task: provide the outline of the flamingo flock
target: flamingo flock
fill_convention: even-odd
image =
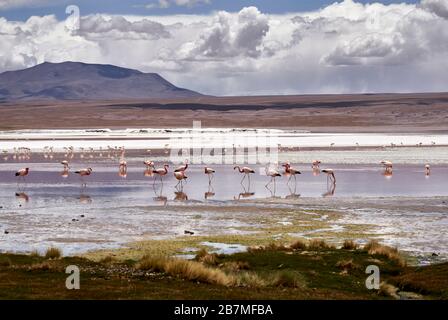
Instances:
[[[283,176],[288,177],[287,184],[290,189],[290,182],[294,177],[294,185],[296,185],[297,179],[296,175],[302,175],[301,171],[293,167],[289,161],[281,165],[284,169],[284,173],[275,168],[266,166],[265,171],[265,175],[271,179],[266,182],[265,187],[272,191],[269,187],[271,185],[275,186],[273,195],[275,195],[276,179]],[[143,163],[145,167],[144,176],[153,177],[153,186],[155,186],[156,180],[160,180],[160,182],[163,186],[164,179],[169,175],[169,165],[165,163],[162,167],[156,168],[153,160],[144,160]],[[334,194],[336,179],[335,170],[330,168],[320,169],[321,160],[313,160],[311,166],[313,175],[324,173],[327,177],[327,192],[323,196],[330,196]],[[237,165],[232,169],[242,175],[240,182],[245,191],[238,198],[253,194],[250,191],[251,179],[251,175],[255,174],[255,170],[247,166],[241,166]],[[188,178],[186,171],[190,168],[187,159],[184,164],[174,169],[173,172],[174,177],[177,181],[175,187],[179,193],[179,199],[182,199],[182,189]],[[207,166],[203,168],[203,172],[208,178],[209,189],[205,194],[206,199],[215,195],[212,183],[216,170]],[[127,178],[127,171],[128,165],[124,158],[124,149],[119,149],[120,153],[119,168],[119,177]],[[89,167],[74,171],[75,174],[79,175],[81,182],[81,186],[86,187],[85,177],[92,175],[93,169]],[[392,176],[393,165],[392,161],[384,160],[379,163],[384,167],[384,174],[387,178]],[[18,179],[18,184],[28,176],[30,169],[27,167],[17,171],[15,175]],[[70,169],[70,165],[69,160],[64,160],[59,163],[64,167],[60,175],[64,178],[68,177]],[[425,164],[424,168],[425,176],[429,177],[431,173],[431,168],[429,164]],[[247,178],[247,191],[244,183]]]

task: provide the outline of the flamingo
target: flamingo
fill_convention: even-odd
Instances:
[[[242,168],[239,166],[235,166],[234,169],[235,171],[237,168],[240,173],[244,173],[244,175],[240,183],[242,184],[247,175],[249,183],[250,185],[250,174],[254,173],[256,172],[252,169],[248,167],[242,167]]]
[[[312,169],[319,169],[319,167],[321,163],[321,161],[319,160],[313,160],[312,165]]]
[[[64,161],[61,161],[62,166],[63,164],[63,171],[60,173],[61,177],[66,178],[68,177],[69,173],[69,168],[70,170],[69,163],[67,160],[63,160]]]
[[[77,174],[79,174],[82,181],[82,185],[85,186],[86,186],[86,183],[84,181],[84,176],[90,176],[93,171],[92,168],[84,168],[86,169],[81,169],[77,171],[74,172]]]
[[[62,160],[60,164],[62,164],[64,168],[64,170],[67,169],[69,169],[69,162],[66,160]]]
[[[163,177],[168,173],[168,169],[169,165],[167,164],[165,164],[163,168],[160,168],[153,170],[153,173],[159,175],[160,179],[163,185]],[[155,183],[155,178],[154,180],[154,185]]]
[[[185,160],[185,161],[184,165],[178,167],[173,171],[176,172],[183,172],[187,170],[188,166],[188,160]]]
[[[323,169],[322,172],[327,174],[327,183],[328,181],[329,180],[334,184],[336,183],[336,179],[335,177],[334,170],[332,169],[326,168],[328,169]]]
[[[16,178],[17,177],[22,178],[22,180],[25,180],[25,178],[28,174],[29,172],[29,168],[24,168],[19,170],[15,173]]]
[[[292,167],[291,166],[289,162],[286,163],[281,166],[285,167],[285,173],[289,175],[288,183],[289,183],[293,175],[296,182],[296,174],[300,174],[302,173],[298,170]]]
[[[385,168],[385,172],[388,173],[392,173],[392,171],[393,165],[391,161],[386,161],[384,160],[379,163],[382,164]]]
[[[146,160],[142,163],[146,165],[147,169],[147,170],[152,169],[154,169],[154,162],[150,160]]]
[[[185,174],[185,171],[177,171],[179,172],[174,172],[174,174],[175,178],[179,181],[178,182],[175,187],[177,188],[177,187],[180,183],[181,189],[183,186],[183,180],[186,180],[188,178]]]
[[[126,178],[127,176],[127,162],[125,160],[121,160],[119,163],[119,176],[123,178]]]
[[[204,169],[204,173],[208,175],[209,180],[209,184],[211,184],[211,182],[214,177],[215,170],[209,167],[205,167]]]
[[[270,181],[265,185],[266,187],[273,182],[274,182],[274,189],[275,187],[275,181],[276,177],[280,177],[281,175],[278,171],[278,170],[271,168],[266,168],[266,175],[271,177]]]

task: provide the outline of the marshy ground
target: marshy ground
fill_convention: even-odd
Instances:
[[[299,241],[288,244],[278,242],[250,247],[248,251],[229,255],[210,253],[203,249],[197,252],[193,260],[179,259],[139,247],[140,258],[135,253],[132,258],[110,252],[100,257],[60,257],[58,250],[47,251],[46,256],[41,256],[35,253],[30,255],[0,254],[0,299],[448,299],[448,263],[419,267],[407,266],[405,260],[396,249],[371,242],[361,248],[351,241],[346,241],[342,247],[337,248],[319,240],[307,242]],[[65,286],[66,276],[65,270],[70,264],[80,267],[80,290],[68,290]],[[377,265],[380,270],[381,285],[379,290],[367,290],[365,283],[368,275],[365,271],[368,265]],[[173,247],[164,252],[176,251]]]

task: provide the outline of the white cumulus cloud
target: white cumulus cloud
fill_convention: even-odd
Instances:
[[[398,4],[386,5],[379,3],[363,4],[350,0],[344,0],[315,11],[284,14],[267,14],[254,7],[243,8],[238,12],[221,11],[202,15],[124,16],[102,14],[83,16],[78,33],[68,32],[64,21],[59,21],[53,16],[33,17],[24,22],[15,22],[0,18],[0,71],[24,68],[46,61],[56,62],[69,60],[93,63],[107,63],[158,73],[178,85],[208,94],[223,95],[380,92],[445,91],[448,80],[448,21],[444,13],[446,1],[425,0],[417,4]]]

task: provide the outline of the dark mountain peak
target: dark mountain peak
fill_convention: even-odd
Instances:
[[[0,75],[0,100],[37,99],[126,99],[159,98],[174,98],[199,96],[199,93],[176,87],[156,73],[144,73],[137,70],[105,64],[94,64],[68,61],[60,63],[45,62],[27,69],[5,72]]]

